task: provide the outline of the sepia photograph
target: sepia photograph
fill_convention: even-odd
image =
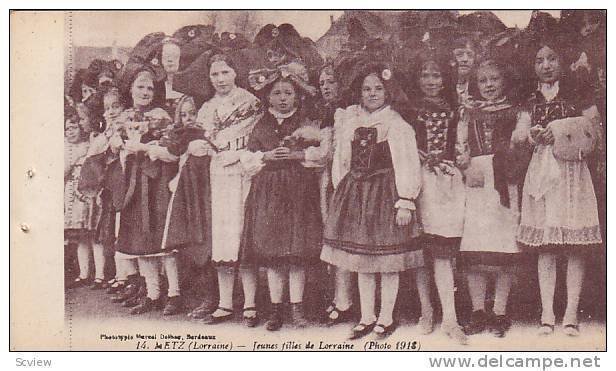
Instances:
[[[63,185],[48,190],[63,201],[63,231],[58,216],[52,232],[64,236],[45,245],[59,258],[47,277],[61,324],[55,343],[37,343],[20,325],[29,321],[21,310],[45,304],[18,299],[30,286],[18,283],[29,258],[22,251],[11,255],[12,298],[11,349],[115,351],[607,351],[607,151],[607,10],[416,10],[85,10],[11,13],[11,29],[26,34],[41,15],[58,21],[59,36],[50,35],[63,66],[53,83],[60,115],[42,124],[55,133],[64,163]],[[11,113],[45,108],[20,104],[26,86],[13,78]],[[12,121],[11,151],[27,143]],[[46,234],[34,225],[22,224],[19,237]],[[19,68],[15,58],[10,66],[16,74],[32,73]],[[20,44],[12,39],[11,56],[17,55]],[[49,175],[59,184],[59,168]]]

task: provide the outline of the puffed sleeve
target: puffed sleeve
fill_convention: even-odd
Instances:
[[[337,109],[334,115],[334,143],[332,169],[332,180],[333,186],[335,189],[344,176],[349,172],[351,159],[351,140],[352,136],[347,133],[353,132],[352,123],[348,122],[345,123],[345,110]]]
[[[251,177],[255,175],[265,166],[265,162],[263,160],[264,154],[262,151],[262,145],[259,139],[260,126],[260,119],[253,128],[249,136],[246,149],[239,152],[239,160],[245,176]]]
[[[312,168],[317,167],[323,167],[327,161],[331,156],[333,149],[333,128],[327,127],[320,130],[320,146],[312,146],[305,149],[304,153],[305,159],[302,163],[303,166]]]
[[[521,110],[517,116],[516,126],[512,134],[511,141],[516,145],[520,145],[526,143],[530,140],[530,130],[532,123],[531,116],[529,112],[525,110]]]
[[[161,146],[157,144],[147,144],[147,154],[149,158],[153,161],[160,160],[164,162],[177,162],[180,158],[170,153],[166,147]]]
[[[399,120],[394,120],[390,125],[388,133],[388,139],[394,170],[396,187],[399,198],[393,207],[415,210],[415,200],[419,195],[421,184],[421,180],[420,163],[414,129],[400,118]]]

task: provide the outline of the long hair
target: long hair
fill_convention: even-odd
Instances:
[[[352,82],[350,90],[352,103],[357,104],[361,104],[362,86],[366,77],[370,75],[375,75],[381,82],[385,88],[385,105],[389,105],[395,110],[399,112],[408,102],[407,96],[400,88],[398,82],[401,78],[395,70],[386,63],[370,63],[362,67]]]
[[[416,103],[424,97],[424,94],[421,90],[420,83],[420,79],[422,71],[428,63],[432,62],[436,64],[441,74],[443,82],[443,89],[440,95],[450,107],[457,107],[457,100],[454,80],[452,74],[452,68],[448,63],[448,59],[447,57],[430,52],[423,52],[418,55],[411,71],[411,79],[410,83],[415,102]]]
[[[207,70],[208,74],[206,82],[213,93],[216,91],[210,79],[209,74],[210,69],[211,71],[211,66],[216,62],[224,62],[228,66],[235,72],[236,76],[234,82],[235,85],[238,86],[239,74],[238,69],[235,63],[229,54],[220,52],[212,55],[207,62]]]
[[[305,95],[303,91],[295,81],[288,77],[283,77],[281,76],[266,86],[259,92],[258,97],[261,101],[268,103],[264,106],[269,108],[269,97],[274,87],[277,83],[284,82],[288,83],[292,85],[295,92],[295,107],[299,110],[302,108]]]

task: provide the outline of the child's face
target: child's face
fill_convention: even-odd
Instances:
[[[453,50],[453,53],[457,66],[458,75],[463,76],[468,76],[475,62],[476,55],[474,50],[468,45],[463,48],[457,48]]]
[[[594,20],[586,14],[583,19],[582,26],[580,30],[580,32],[583,37],[587,37],[588,36],[594,32],[599,28],[600,24],[598,21]]]
[[[420,73],[419,81],[420,89],[425,96],[434,98],[439,96],[443,88],[443,78],[440,70],[435,62],[429,62],[425,64]]]
[[[103,103],[104,105],[104,117],[108,124],[109,123],[115,121],[122,112],[124,108],[116,94],[105,95]]]
[[[110,87],[113,83],[113,76],[112,74],[108,72],[104,72],[99,75],[98,80],[99,87]]]
[[[225,95],[229,93],[235,87],[235,83],[236,73],[225,61],[215,61],[210,67],[209,77],[212,84],[217,93],[221,95]]]
[[[145,107],[149,105],[152,101],[154,96],[154,86],[153,79],[150,73],[146,72],[140,72],[134,81],[132,85],[131,92],[132,97],[134,106],[139,107]]]
[[[189,101],[185,101],[180,108],[180,119],[183,126],[191,125],[195,124],[197,116],[197,112],[195,106]]]
[[[555,51],[547,46],[545,46],[537,52],[535,62],[535,72],[540,82],[545,83],[553,83],[560,79],[561,71],[560,59]]]
[[[96,92],[95,88],[89,86],[85,84],[82,84],[81,87],[82,98],[82,102],[84,102],[91,96]]]
[[[480,67],[477,72],[477,81],[479,92],[484,99],[490,101],[495,101],[503,95],[504,87],[504,79],[500,70],[495,66],[486,66],[484,67]]]
[[[89,133],[91,130],[89,111],[87,107],[83,103],[79,103],[76,107],[77,113],[78,111],[79,119],[80,119],[79,124],[83,130]]]
[[[169,74],[173,74],[177,73],[179,69],[180,53],[180,48],[178,45],[171,43],[165,43],[162,48],[162,64],[165,71]]]
[[[370,74],[364,78],[362,86],[361,96],[362,100],[362,105],[370,112],[375,111],[382,107],[385,103],[386,92],[385,87],[381,80],[374,74]]]
[[[269,102],[273,109],[281,113],[288,113],[292,111],[295,107],[296,99],[296,93],[294,88],[292,84],[288,82],[284,81],[280,81],[275,83],[269,95]]]
[[[79,141],[81,133],[81,129],[78,122],[74,119],[68,119],[65,123],[65,138],[66,136],[68,142],[72,143],[76,143]]]
[[[319,85],[321,93],[324,99],[329,102],[333,101],[337,99],[338,91],[338,83],[333,75],[323,70],[319,78]]]

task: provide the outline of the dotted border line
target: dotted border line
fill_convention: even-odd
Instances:
[[[73,11],[65,12],[65,27],[67,47],[65,50],[68,54],[68,64],[67,69],[68,75],[67,87],[69,91],[75,76],[74,71],[73,39]],[[68,316],[68,348],[70,352],[72,348],[73,310],[74,298],[66,301]],[[67,293],[65,288],[65,298]]]

